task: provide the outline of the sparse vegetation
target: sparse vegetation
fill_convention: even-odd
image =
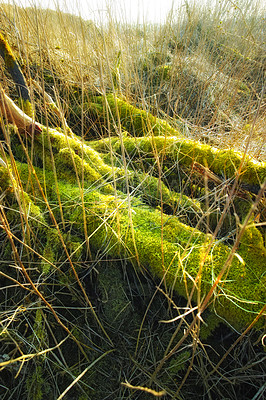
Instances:
[[[166,25],[129,25],[115,21],[112,15],[105,27],[59,11],[15,7],[2,3],[0,10],[0,108],[1,112],[0,147],[0,395],[2,400],[89,399],[186,399],[261,400],[266,391],[262,378],[265,374],[265,218],[266,214],[265,111],[264,79],[265,73],[265,44],[263,40],[263,14],[257,2],[228,0],[211,7],[185,3],[181,8],[170,13]],[[21,75],[18,82],[13,70],[14,64]]]

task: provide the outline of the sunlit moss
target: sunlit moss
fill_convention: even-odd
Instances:
[[[9,45],[1,33],[0,34],[0,53],[3,58],[8,69],[11,68],[13,68],[16,62],[12,51]]]
[[[218,175],[227,179],[233,179],[239,175],[239,181],[246,184],[259,187],[263,183],[266,178],[266,163],[257,161],[248,156],[243,159],[244,155],[233,150],[220,150],[214,147],[187,139],[176,137],[164,137],[160,136],[154,137],[150,137],[137,138],[123,137],[123,143],[117,138],[111,138],[111,145],[114,152],[118,153],[122,153],[121,145],[124,146],[127,155],[132,159],[139,159],[146,160],[152,156],[156,156],[163,157],[165,165],[176,163],[187,167],[192,166],[195,161],[209,168]],[[96,150],[103,151],[108,147],[107,140],[102,140],[98,145],[93,141],[93,145]]]
[[[19,101],[19,106],[23,111],[26,114],[31,117],[33,117],[34,113],[33,112],[32,104],[31,103],[28,99],[26,100],[25,100],[22,98],[20,98]]]
[[[124,129],[128,131],[132,136],[165,135],[180,135],[179,131],[171,127],[166,121],[156,117],[147,111],[145,111],[132,105],[124,99],[117,97],[112,94],[108,94],[106,98],[99,96],[93,99],[92,102],[87,104],[87,108],[95,113],[99,117],[104,117],[104,114],[109,113],[111,122],[115,121],[118,125],[118,121]]]
[[[130,207],[124,196],[116,198],[112,195],[107,195],[94,190],[84,192],[84,202],[86,209],[86,224],[91,250],[106,253],[111,257],[129,257],[132,263],[137,267],[150,270],[157,279],[165,279],[166,284],[182,296],[187,297],[194,286],[196,278],[200,270],[201,278],[196,287],[193,298],[196,302],[198,292],[201,298],[206,296],[231,252],[230,248],[215,240],[208,255],[206,252],[211,240],[211,235],[207,235],[180,222],[176,217],[163,214],[159,211],[133,199]],[[215,300],[210,306],[220,317],[225,319],[238,330],[250,323],[263,304],[263,280],[265,252],[260,233],[256,229],[251,236],[249,230],[238,251],[239,256],[235,256],[229,268],[218,285],[214,295]],[[75,224],[75,231],[82,234],[84,229],[82,206],[75,201],[79,196],[79,188],[69,183],[58,181],[58,188],[63,206],[64,219],[71,224]],[[57,193],[52,189],[48,194],[50,203],[57,200]],[[49,179],[48,173],[45,179]]]

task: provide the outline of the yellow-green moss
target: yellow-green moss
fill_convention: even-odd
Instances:
[[[31,102],[29,100],[25,100],[21,98],[19,100],[19,106],[23,111],[26,114],[31,117],[33,117],[33,110]]]
[[[179,131],[173,128],[164,120],[158,118],[146,111],[140,109],[132,105],[123,99],[116,97],[112,94],[108,94],[106,98],[99,96],[93,99],[92,102],[87,105],[88,109],[93,111],[98,117],[104,116],[105,113],[110,113],[110,121],[120,122],[123,128],[127,130],[132,136],[163,135],[180,135]],[[106,101],[108,106],[106,111]]]
[[[44,238],[42,239],[47,241],[46,242],[43,252],[43,257],[41,265],[42,269],[42,272],[46,274],[49,273],[53,264],[57,264],[59,261],[63,262],[63,259],[68,259],[62,242],[62,239],[68,252],[72,262],[79,261],[81,257],[83,248],[81,240],[76,236],[72,235],[68,232],[66,233],[62,233],[62,238],[60,238],[58,231],[54,228],[46,227],[43,233]]]
[[[166,281],[169,286],[174,285],[174,289],[180,294],[186,297],[186,282],[189,292],[194,285],[193,280],[197,275],[210,238],[202,233],[179,222],[177,218],[164,216],[163,220],[164,224],[163,233],[164,240],[161,244],[161,214],[153,210],[138,207],[133,214],[134,239],[133,237],[126,211],[119,212],[119,227],[116,219],[108,220],[108,228],[105,224],[99,230],[100,222],[88,218],[88,225],[92,235],[90,243],[97,249],[104,242],[111,256],[117,256],[119,251],[123,255],[128,254],[139,261],[140,265],[151,270],[156,277],[162,278],[167,269]],[[254,300],[252,288],[257,285],[261,289],[263,284],[262,279],[264,258],[260,255],[257,260],[251,262],[248,266],[244,266],[237,257],[234,258],[225,282],[220,285],[221,291],[215,303],[215,309],[217,313],[228,320],[234,327],[241,328],[250,323],[264,302],[260,293]],[[205,296],[216,278],[230,253],[230,248],[215,242],[213,247],[204,264],[201,275],[201,296]],[[248,285],[241,286],[244,276]],[[235,303],[237,298],[242,302],[241,307]],[[112,232],[120,232],[120,240],[116,235]],[[256,277],[248,268],[256,270]],[[111,212],[109,203],[104,214],[106,215],[107,209]],[[100,209],[96,206],[97,214],[100,215]],[[92,233],[98,228],[97,234]],[[106,204],[103,198],[101,204]],[[248,303],[255,301],[254,305]],[[171,226],[167,227],[169,221]],[[195,301],[197,291],[195,291]]]
[[[249,185],[258,187],[263,183],[266,178],[266,163],[257,161],[246,155],[241,171],[239,170],[243,157],[242,153],[231,150],[220,150],[211,146],[187,139],[176,137],[164,137],[158,136],[156,137],[145,137],[137,138],[123,137],[123,145],[130,160],[142,158],[142,161],[152,156],[153,164],[155,155],[164,156],[164,165],[173,165],[174,162],[187,167],[191,167],[194,161],[210,168],[215,173],[227,179],[234,178],[240,172],[239,180]],[[121,141],[117,138],[111,138],[111,145],[114,152],[121,154]],[[93,145],[96,150],[103,151],[104,147],[108,147],[107,140],[103,140],[97,145],[94,141]]]
[[[10,174],[7,168],[1,164],[0,165],[0,193],[3,192],[8,189],[11,189],[12,185]]]
[[[65,221],[82,237],[84,233],[84,212],[82,203],[76,200],[80,198],[80,190],[76,181],[83,167],[85,180],[83,194],[87,232],[91,250],[107,252],[112,257],[129,257],[135,265],[149,269],[157,279],[162,279],[167,271],[165,278],[167,285],[186,298],[188,292],[192,289],[211,237],[181,222],[174,216],[165,215],[160,211],[150,207],[137,198],[128,203],[125,196],[110,190],[108,196],[97,190],[92,190],[91,182],[97,182],[99,187],[104,184],[103,175],[114,171],[102,161],[96,147],[92,148],[73,138],[68,138],[61,132],[51,130],[44,132],[43,139],[47,159],[50,153],[48,140],[51,140],[58,177],[56,190],[54,174],[47,169],[45,173],[46,190],[49,202],[57,205],[59,193]],[[216,313],[237,328],[242,328],[252,321],[264,301],[262,286],[263,264],[265,260],[265,250],[260,240],[259,254],[253,256],[249,247],[245,249],[243,242],[239,250],[239,257],[235,256],[228,273],[224,277],[217,288],[212,306]],[[221,151],[199,143],[175,137],[158,137],[132,138],[125,136],[122,141],[129,157],[149,157],[154,160],[154,152],[159,155],[163,154],[167,163],[176,162],[190,167],[194,160],[213,168],[215,172],[227,176],[233,176],[241,161],[241,155],[232,151]],[[196,302],[198,290],[201,298],[207,294],[232,250],[216,240],[202,267],[200,287],[195,290],[193,298]],[[163,184],[158,190],[159,180],[147,177],[147,192],[151,194],[156,203],[161,199],[158,195],[162,189],[162,199],[167,202],[184,201],[193,209],[197,209],[198,204],[188,199],[183,199],[171,192]],[[265,173],[265,165],[248,159],[246,166],[252,170],[256,178],[260,169]],[[121,153],[121,141],[117,138],[111,138],[111,144],[114,152]],[[21,166],[21,177],[29,175],[27,166]],[[54,211],[55,217],[61,220],[60,210],[58,206]],[[135,174],[136,184],[147,176]],[[36,168],[41,184],[44,182],[42,172]],[[108,141],[104,141],[98,146],[107,145]],[[123,178],[125,172],[118,170]],[[254,291],[250,288],[255,288],[256,297],[254,300]],[[36,184],[35,193],[39,192]],[[248,243],[255,242],[248,238]]]
[[[15,58],[11,49],[9,45],[1,33],[0,34],[0,53],[3,58],[6,65],[8,69],[11,68],[13,68],[16,63]]]
[[[193,280],[197,275],[211,237],[180,222],[176,217],[162,216],[160,211],[151,208],[139,202],[137,207],[133,207],[131,213],[133,226],[131,226],[128,210],[128,205],[123,198],[117,200],[111,195],[105,195],[97,191],[83,193],[86,207],[87,232],[90,239],[91,250],[107,252],[112,257],[129,257],[135,264],[148,269],[160,280],[167,270],[165,279],[169,287],[173,286],[176,292],[186,297],[187,291],[191,290],[194,284]],[[239,330],[249,324],[260,309],[264,301],[263,292],[264,283],[262,279],[264,272],[265,250],[260,237],[256,229],[256,245],[255,249],[259,251],[254,255],[251,250],[254,240],[248,239],[248,248],[240,247],[238,252],[241,257],[234,257],[228,273],[223,278],[216,291],[216,300],[212,306],[218,314]],[[207,257],[201,272],[201,278],[200,297],[205,296],[218,275],[230,253],[230,248],[218,242],[214,242],[211,250]],[[79,189],[72,185],[59,181],[58,188],[63,206],[64,218],[68,221],[74,223],[76,231],[83,232],[84,226],[82,205],[77,204],[76,200],[79,196]],[[49,199],[52,203],[57,200],[56,192],[52,190],[49,194]],[[197,289],[193,298],[197,298]],[[163,226],[163,242],[161,242]],[[242,256],[244,263],[240,260]],[[254,298],[254,287],[256,296]]]
[[[46,167],[52,170],[53,166],[52,163],[55,162],[56,171],[60,177],[73,183],[77,182],[77,178],[81,179],[82,177],[88,183],[97,183],[101,186],[105,185],[105,192],[112,192],[113,189],[109,181],[113,179],[113,175],[123,176],[124,174],[122,170],[118,168],[113,168],[104,162],[97,151],[96,151],[88,145],[81,142],[80,138],[70,138],[63,133],[55,129],[50,129],[47,131],[44,127],[42,137],[37,138],[37,141],[35,145],[35,151],[44,157]],[[54,159],[51,158],[49,141],[51,144],[54,155]]]
[[[112,195],[105,195],[97,191],[84,192],[84,201],[86,208],[86,217],[88,234],[90,238],[90,246],[97,251],[101,249],[108,252],[111,257],[129,256],[143,267],[150,269],[157,278],[161,279],[167,269],[166,281],[170,287],[174,285],[175,290],[181,295],[186,296],[185,280],[189,291],[193,286],[193,279],[197,276],[202,258],[210,241],[210,237],[197,230],[182,223],[174,216],[161,215],[159,211],[144,205],[139,200],[136,208],[132,200],[132,214],[133,231],[129,220],[128,205],[124,198],[117,199]],[[221,291],[214,304],[215,311],[236,327],[244,326],[251,321],[263,302],[261,285],[265,255],[265,251],[260,233],[256,229],[257,247],[260,251],[255,253],[251,250],[255,240],[254,232],[252,238],[247,239],[248,246],[243,242],[238,252],[243,259],[245,264],[241,263],[241,258],[234,257],[229,273],[219,286]],[[215,242],[207,258],[202,270],[201,285],[201,297],[207,293],[230,253],[230,248],[218,242]],[[76,231],[83,232],[84,222],[83,218],[82,205],[77,204],[76,199],[80,196],[78,187],[59,181],[58,186],[62,204],[68,204],[63,210],[65,220],[74,222]],[[50,201],[55,202],[57,198],[56,191],[52,190],[48,193]],[[257,297],[253,297],[254,287],[256,287]],[[163,243],[161,242],[162,234],[163,228]],[[46,172],[46,179],[50,176]],[[253,300],[257,304],[250,304]],[[241,300],[241,309],[239,306]]]
[[[13,203],[12,208],[7,211],[9,216],[16,219],[19,218],[18,210],[25,213],[27,219],[33,228],[39,227],[43,224],[44,220],[42,213],[39,207],[35,204],[33,202],[27,192],[24,191],[19,188],[9,169],[11,169],[11,166],[4,167],[0,165],[0,194],[4,192],[10,202],[11,201]],[[20,204],[17,203],[17,197],[20,201]]]

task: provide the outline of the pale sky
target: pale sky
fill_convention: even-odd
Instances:
[[[125,22],[141,23],[146,22],[165,22],[168,14],[172,7],[175,9],[179,8],[184,2],[184,0],[69,0],[3,0],[3,3],[17,4],[19,6],[31,6],[35,4],[44,8],[48,8],[55,9],[59,6],[62,11],[66,11],[78,15],[85,19],[90,19],[98,21],[104,21],[108,19],[108,5],[116,19]]]

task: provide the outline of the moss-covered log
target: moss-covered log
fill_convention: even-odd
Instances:
[[[84,203],[86,210],[86,224],[91,250],[105,253],[114,258],[129,258],[138,268],[150,270],[155,277],[166,281],[168,288],[172,288],[184,297],[188,296],[195,284],[195,280],[201,268],[201,283],[196,284],[196,288],[193,297],[196,302],[198,294],[202,300],[207,294],[227,259],[231,251],[230,247],[218,242],[214,242],[203,266],[202,261],[212,237],[179,222],[178,218],[161,215],[160,211],[149,207],[136,198],[129,203],[127,197],[121,195],[117,198],[110,194],[104,194],[100,191],[88,190],[84,196]],[[264,274],[266,253],[261,233],[254,226],[247,229],[242,239],[241,244],[228,270],[217,288],[211,307],[220,317],[226,320],[237,329],[242,329],[250,323],[265,304],[265,278]],[[84,233],[84,223],[82,206],[76,202],[80,195],[80,189],[75,185],[59,180],[58,188],[62,204],[68,204],[63,209],[64,220],[75,225],[75,229],[80,236]],[[49,193],[48,199],[52,203],[58,201],[52,173],[46,173],[46,181],[48,185]],[[25,164],[20,171],[24,181],[28,173],[28,168]],[[41,183],[43,180],[41,171],[39,171]],[[55,218],[60,219],[58,211]]]
[[[241,235],[239,245],[232,249],[211,235],[199,230],[203,212],[200,202],[168,188],[159,178],[133,168],[139,161],[146,162],[159,175],[159,166],[192,168],[195,163],[219,177],[213,183],[220,185],[222,181],[232,182],[236,179],[250,191],[258,192],[266,177],[266,164],[232,150],[220,150],[185,138],[165,121],[137,108],[111,94],[104,97],[99,95],[87,107],[102,118],[102,124],[108,120],[113,122],[115,136],[86,143],[68,129],[53,129],[37,124],[38,132],[33,143],[25,145],[13,129],[11,140],[9,168],[16,177],[14,181],[11,171],[7,180],[7,166],[1,165],[1,186],[4,199],[7,193],[13,193],[17,198],[20,212],[25,218],[26,224],[44,224],[44,228],[40,229],[42,247],[35,251],[41,255],[43,269],[47,272],[63,248],[69,260],[78,253],[81,257],[82,240],[94,252],[103,252],[111,257],[128,259],[137,269],[150,271],[155,278],[163,280],[168,288],[187,298],[193,293],[193,298],[199,306],[220,275],[219,281],[211,299],[210,308],[236,328],[242,329],[251,323],[265,303],[264,277],[265,248],[261,232],[251,223]],[[26,132],[32,121],[2,92],[1,105],[2,113],[19,128],[24,125]],[[2,42],[2,53],[9,55],[8,61],[15,59],[3,38]],[[75,233],[70,239],[66,237],[68,226]],[[179,218],[175,215],[178,206],[184,216]],[[164,205],[168,205],[168,214],[164,214]],[[62,235],[59,230],[61,223],[65,231]],[[190,215],[199,215],[194,222]],[[250,205],[242,216],[249,213]],[[54,227],[49,227],[49,217]],[[180,179],[177,170],[176,179]],[[122,128],[128,131],[123,133]]]
[[[107,94],[109,95],[92,97],[91,102],[84,104],[83,109],[93,117],[93,116],[102,123],[106,123],[107,117],[116,130],[121,127],[125,130],[131,133],[134,137],[139,136],[176,135],[180,134],[179,130],[172,127],[164,120],[156,117],[149,112],[134,106],[124,99],[111,94]]]
[[[172,37],[178,26],[132,28],[109,24],[101,29],[79,17],[46,10],[11,8],[7,14],[4,5],[1,9],[0,59],[4,60],[5,70],[16,85],[3,78],[0,93],[0,246],[0,398],[41,400],[59,398],[83,400],[121,399],[165,397],[175,399],[236,398],[251,399],[262,393],[263,359],[263,341],[266,305],[265,276],[266,164],[232,149],[238,139],[238,149],[247,149],[262,161],[262,119],[261,67],[254,76],[253,69],[260,61],[260,53],[250,54],[250,46],[241,55],[251,73],[239,69],[239,60],[231,57],[246,38],[233,44],[228,60],[216,58],[217,43],[224,43],[224,35],[213,44],[209,33],[217,33],[217,9],[214,20],[215,31],[208,22],[209,34],[202,35],[206,21],[197,18],[197,9],[185,8],[188,19],[180,28],[184,33],[180,47]],[[6,39],[13,32],[18,40],[20,59],[27,58],[27,72],[34,95],[31,102],[25,78]],[[20,100],[11,101],[16,86]],[[226,19],[218,28],[230,28]],[[218,149],[202,143],[216,143]],[[190,37],[200,43],[195,48]],[[252,42],[256,43],[257,29]],[[230,69],[224,66],[229,59]],[[127,39],[136,37],[137,43]],[[220,150],[219,139],[224,140]]]
[[[83,144],[79,138],[70,138],[60,131],[43,129],[42,135],[37,137],[35,143],[35,151],[46,171],[35,167],[39,182],[32,176],[31,168],[26,164],[17,164],[19,174],[29,194],[34,197],[34,202],[39,206],[42,213],[46,213],[46,208],[41,199],[40,186],[45,191],[49,203],[56,205],[60,198],[60,206],[53,207],[55,217],[59,224],[63,219],[66,226],[74,226],[75,234],[82,240],[87,235],[91,251],[105,253],[112,257],[129,258],[136,267],[149,270],[157,279],[164,279],[168,287],[187,298],[194,287],[194,300],[205,297],[219,274],[231,252],[230,247],[215,240],[211,236],[180,222],[177,217],[164,214],[159,210],[148,206],[137,196],[128,196],[114,189],[113,180],[124,180],[126,171],[121,168],[114,168],[103,161],[100,154],[88,144]],[[266,255],[262,235],[254,225],[246,230],[231,264],[219,284],[212,300],[211,308],[224,319],[238,329],[242,329],[253,320],[265,302],[265,291],[264,263]],[[152,144],[157,146],[157,150],[162,150],[168,144],[170,153],[174,158],[176,138],[169,138],[169,142],[158,136],[158,142],[152,138],[142,138],[135,141],[137,149],[141,148],[143,155],[152,153]],[[150,195],[156,200],[156,177],[154,181],[150,181]],[[134,140],[124,139],[126,151],[133,152]],[[116,138],[111,141],[116,152],[121,148]],[[250,161],[251,168],[263,170],[262,166]],[[83,180],[83,202],[80,202],[81,192],[79,183]],[[187,200],[189,207],[201,207],[195,202]],[[97,145],[102,150],[107,144],[103,141]],[[207,147],[207,154],[218,152]],[[200,282],[196,282],[199,272],[201,277]],[[49,255],[45,247],[45,259]],[[135,174],[129,170],[126,175]],[[168,192],[168,202],[172,198]],[[206,254],[209,244],[211,249]],[[194,145],[201,149],[200,145]]]
[[[166,137],[159,136],[155,137],[150,136],[146,137],[136,138],[128,137],[125,133],[122,144],[120,139],[115,137],[108,139],[91,142],[92,147],[101,152],[106,152],[113,151],[118,154],[122,155],[122,146],[124,147],[127,156],[131,161],[138,160],[146,161],[153,165],[156,156],[162,160],[164,165],[170,166],[174,164],[191,168],[195,162],[207,167],[226,181],[227,179],[232,181],[237,177],[241,183],[251,191],[257,191],[266,178],[266,163],[258,161],[248,156],[233,150],[221,150],[214,147],[181,137],[174,136]]]

